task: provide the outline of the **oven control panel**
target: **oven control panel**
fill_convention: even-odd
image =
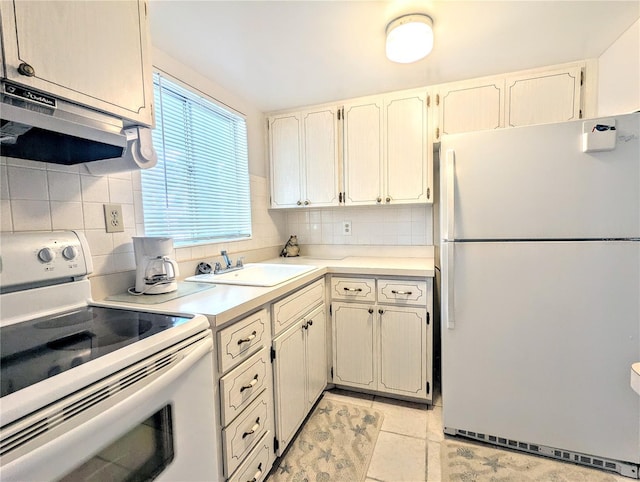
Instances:
[[[9,288],[31,287],[80,278],[90,273],[93,268],[87,241],[83,233],[72,231],[58,231],[54,232],[2,233],[0,240],[1,245],[0,262],[0,286],[5,290]]]

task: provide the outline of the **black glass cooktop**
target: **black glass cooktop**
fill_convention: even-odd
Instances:
[[[0,374],[1,396],[7,395],[112,352],[158,333],[189,321],[191,318],[108,308],[90,306],[74,311],[35,319],[0,328]]]

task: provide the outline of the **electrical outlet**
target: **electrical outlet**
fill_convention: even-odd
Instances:
[[[343,230],[342,229],[344,235],[350,236],[352,233],[352,228],[351,221],[344,221],[342,222]]]
[[[124,224],[122,214],[122,206],[119,204],[104,204],[104,210],[106,231],[107,233],[120,232],[124,232]]]

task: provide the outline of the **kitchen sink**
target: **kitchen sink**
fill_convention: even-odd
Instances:
[[[184,281],[192,281],[209,283],[267,287],[274,286],[316,269],[316,266],[306,265],[253,263],[248,263],[241,269],[216,274],[212,273],[196,275],[188,278]]]

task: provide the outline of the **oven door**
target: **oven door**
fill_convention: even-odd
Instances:
[[[219,477],[215,429],[212,342],[211,332],[207,330],[69,396],[2,429],[0,478],[4,481],[45,480],[83,481],[126,480],[158,480],[162,481],[215,480]]]

